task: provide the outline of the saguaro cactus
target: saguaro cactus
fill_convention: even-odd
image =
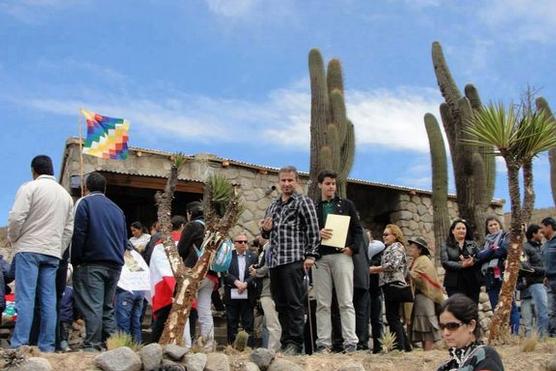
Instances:
[[[440,261],[440,246],[446,239],[450,223],[447,206],[448,196],[448,186],[447,159],[444,141],[440,127],[434,115],[427,113],[424,118],[425,126],[429,141],[431,155],[432,173],[432,198],[435,245],[435,260]]]
[[[458,207],[460,216],[467,220],[478,238],[478,232],[477,228],[483,224],[485,213],[493,196],[495,180],[495,162],[492,149],[487,146],[478,147],[467,144],[468,135],[466,133],[466,129],[474,111],[480,110],[482,105],[476,88],[470,84],[465,87],[465,97],[461,93],[453,79],[444,57],[440,43],[434,42],[432,46],[432,57],[435,73],[440,90],[445,102],[440,105],[440,112],[444,129],[447,137],[451,153],[456,189]]]
[[[549,149],[550,176],[551,182],[551,187],[552,195],[555,206],[556,206],[556,148]],[[543,111],[555,120],[553,114],[547,101],[543,97],[539,97],[535,100],[537,111]]]
[[[314,199],[318,199],[320,194],[317,184],[317,177],[319,172],[324,169],[332,169],[338,173],[338,192],[342,197],[346,197],[346,189],[347,179],[353,163],[355,148],[354,126],[348,118],[346,112],[341,64],[338,59],[333,59],[329,62],[327,71],[325,72],[324,63],[320,51],[316,49],[312,49],[309,54],[309,68],[311,84],[311,121],[310,132],[311,136],[310,153],[310,175],[309,196]]]

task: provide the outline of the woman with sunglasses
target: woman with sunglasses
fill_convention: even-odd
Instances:
[[[383,235],[383,239],[386,246],[382,256],[380,266],[369,266],[369,274],[379,274],[379,284],[383,290],[385,285],[398,282],[405,283],[405,278],[407,275],[408,269],[405,248],[405,240],[402,232],[399,227],[393,224],[388,224],[385,229]],[[396,348],[399,350],[411,351],[411,346],[401,321],[400,312],[400,308],[403,303],[399,301],[395,300],[385,293],[385,313],[389,328],[396,335]]]
[[[444,340],[449,347],[450,359],[439,367],[437,371],[472,371],[476,370],[505,371],[499,355],[494,348],[482,344],[480,340],[481,335],[478,320],[478,306],[469,298],[462,294],[455,294],[448,299],[442,304],[439,325]]]
[[[476,264],[476,257],[479,249],[472,237],[471,232],[466,221],[462,219],[457,219],[451,224],[445,245],[441,248],[441,262],[445,271],[444,286],[449,297],[457,293],[462,293],[470,298],[478,305],[480,290],[482,283],[482,277],[479,268],[479,264]]]

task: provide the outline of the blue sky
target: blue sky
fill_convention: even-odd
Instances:
[[[430,160],[422,116],[429,111],[438,116],[439,95],[430,57],[431,42],[440,40],[453,75],[461,88],[470,81],[477,85],[483,101],[517,102],[528,83],[538,89],[556,110],[556,88],[553,70],[556,53],[556,4],[549,0],[490,0],[467,2],[452,0],[184,0],[180,1],[0,0],[0,124],[2,128],[0,165],[4,172],[0,188],[0,225],[4,225],[19,184],[30,179],[29,162],[36,154],[45,153],[54,159],[58,176],[65,139],[78,134],[78,109],[82,107],[110,116],[131,120],[130,145],[190,153],[209,152],[225,157],[272,166],[293,164],[307,171],[310,106],[307,59],[310,48],[319,47],[326,60],[337,56],[343,62],[348,114],[355,125],[357,141],[356,158],[351,177],[428,189],[430,185]],[[537,207],[552,206],[547,155],[535,160]],[[503,162],[499,162],[496,196],[508,199]]]

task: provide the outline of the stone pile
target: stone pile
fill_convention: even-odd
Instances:
[[[481,292],[479,299],[479,322],[484,335],[487,333],[493,316],[493,310],[490,303],[489,298],[486,292]]]

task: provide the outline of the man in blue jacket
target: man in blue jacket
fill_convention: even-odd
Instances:
[[[116,287],[124,261],[124,253],[127,242],[126,220],[123,211],[114,203],[105,196],[106,180],[100,173],[94,172],[87,177],[86,183],[87,195],[78,201],[75,209],[74,230],[71,251],[71,262],[74,267],[74,288],[75,302],[77,309],[84,317],[86,328],[86,334],[82,347],[87,351],[102,350],[104,341],[117,330],[113,306]]]

